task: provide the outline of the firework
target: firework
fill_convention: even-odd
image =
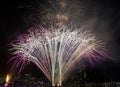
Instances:
[[[44,1],[38,0],[33,0],[31,1],[27,0],[26,2],[20,3],[20,8],[24,10],[22,11],[26,10],[24,16],[25,16],[23,20],[27,22],[26,23],[28,22],[28,24],[32,23],[33,24],[40,24],[45,26],[48,27],[54,26],[55,27],[61,27],[65,25],[71,25],[69,24],[76,25],[83,25],[84,21],[83,20],[85,15],[86,18],[85,12],[86,14],[85,6],[82,4],[84,3],[79,0],[42,0]],[[81,24],[78,24],[79,23]]]
[[[99,61],[104,59],[105,53],[102,49],[100,45],[101,45],[101,41],[96,41],[95,36],[89,32],[84,32],[80,29],[76,29],[72,30],[71,29],[67,29],[67,27],[63,27],[59,29],[46,29],[42,27],[36,27],[38,28],[33,28],[29,29],[29,33],[27,34],[20,35],[17,40],[16,40],[11,43],[13,47],[12,50],[14,57],[10,59],[16,62],[14,62],[13,66],[20,68],[19,71],[20,73],[24,68],[27,63],[32,62],[37,66],[52,83],[53,86],[58,84],[59,85],[61,86],[62,82],[65,78],[67,76],[65,76],[74,65],[76,61],[83,59],[81,58],[86,58],[90,63],[92,66],[94,63],[94,61]]]

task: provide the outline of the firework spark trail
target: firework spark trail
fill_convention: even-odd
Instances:
[[[45,29],[44,29],[41,27],[37,28],[32,28],[30,29],[28,34],[26,34],[19,36],[17,40],[12,42],[12,44],[13,48],[11,49],[13,52],[14,57],[9,61],[14,60],[15,60],[15,63],[12,65],[20,68],[20,73],[24,68],[26,63],[31,62],[33,62],[45,75],[52,83],[53,86],[57,84],[61,85],[63,80],[65,79],[65,76],[74,65],[76,61],[83,59],[81,58],[86,58],[91,64],[92,66],[94,63],[94,61],[98,62],[102,60],[103,60],[104,56],[106,56],[106,55],[103,48],[103,50],[100,47],[101,43],[100,41],[96,41],[95,36],[93,35],[89,32],[88,31],[84,32],[82,32],[81,28],[80,30],[76,29],[76,30],[67,29],[67,27],[63,27],[59,29],[53,29],[52,31]],[[99,50],[98,50],[99,48],[101,49]],[[22,67],[21,65],[22,63]]]

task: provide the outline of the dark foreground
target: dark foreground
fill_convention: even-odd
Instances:
[[[74,84],[67,82],[69,83],[65,83],[61,86],[59,87],[120,87],[120,82],[115,82],[101,83],[93,83],[95,82],[86,83],[82,84],[84,83],[74,83]],[[39,84],[34,82],[33,83],[29,83],[25,82],[27,83],[21,83],[17,82],[15,83],[9,83],[9,85],[8,86],[2,85],[0,85],[0,87],[52,87],[50,83],[47,83],[45,84],[41,82]],[[56,86],[54,87],[58,87],[60,86]]]

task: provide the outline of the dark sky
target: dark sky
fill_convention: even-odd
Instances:
[[[92,69],[91,70],[88,66],[88,74],[90,78],[94,80],[97,79],[107,79],[111,80],[112,79],[117,81],[118,79],[120,82],[120,74],[119,76],[120,70],[120,33],[120,1],[118,0],[84,0],[84,2],[90,4],[90,6],[95,4],[99,6],[98,12],[97,12],[99,16],[96,16],[105,21],[99,23],[108,23],[108,26],[106,30],[103,30],[105,37],[102,38],[109,38],[109,40],[107,42],[107,47],[109,54],[117,60],[117,62],[110,61],[110,60],[103,62],[99,64],[95,64],[95,67]],[[8,51],[9,47],[9,43],[16,38],[21,33],[25,32],[25,31],[29,25],[30,26],[31,24],[26,25],[24,20],[23,20],[25,13],[24,15],[25,9],[24,11],[18,8],[20,3],[25,0],[2,0],[0,3],[0,74],[4,74],[9,71],[9,64],[7,64],[7,62],[11,56],[9,52]],[[101,36],[102,33],[103,32],[98,29],[98,31],[100,31],[99,35]],[[100,25],[96,27],[101,27],[101,25]],[[104,32],[105,31],[107,32]]]

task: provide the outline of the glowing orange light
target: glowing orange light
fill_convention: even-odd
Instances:
[[[10,75],[7,75],[6,77],[6,81],[5,86],[8,86],[8,84],[10,80]]]
[[[6,80],[6,82],[9,82],[10,79],[10,75],[7,75]]]

